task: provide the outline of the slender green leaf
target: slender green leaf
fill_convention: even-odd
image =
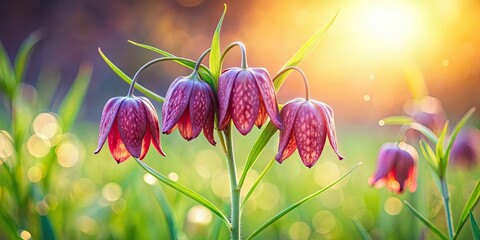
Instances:
[[[472,107],[461,119],[457,124],[452,132],[451,136],[447,145],[447,148],[445,152],[445,157],[448,158],[449,158],[451,150],[452,147],[458,134],[460,131],[464,126],[468,120],[476,110],[475,107]]]
[[[380,121],[380,125],[408,125],[413,122],[415,122],[415,120],[407,116],[393,116],[385,118],[381,120]]]
[[[435,134],[427,127],[417,122],[413,122],[409,124],[410,128],[414,129],[420,132],[421,133],[435,145],[437,145],[436,144],[438,140]]]
[[[239,188],[244,185],[243,184],[247,174],[250,169],[254,164],[265,147],[277,130],[277,129],[270,121],[257,139],[253,146],[252,147],[247,158],[246,163],[239,181]]]
[[[469,198],[466,203],[462,212],[459,219],[459,222],[456,228],[456,231],[454,239],[458,236],[458,234],[463,227],[468,217],[469,212],[473,210],[475,206],[478,202],[480,197],[480,180],[478,180]]]
[[[440,175],[441,177],[445,176],[446,167],[447,165],[448,159],[444,154],[444,150],[445,138],[447,134],[448,126],[448,120],[445,124],[442,132],[438,138],[438,140],[436,144],[436,154],[437,158],[439,161],[439,165]]]
[[[20,47],[16,56],[15,63],[15,70],[14,68],[17,83],[22,82],[25,74],[25,71],[28,65],[28,62],[30,58],[32,52],[35,46],[42,38],[42,34],[40,31],[36,31],[32,33],[22,42],[22,43]]]
[[[170,179],[166,176],[158,172],[137,158],[134,158],[139,165],[146,171],[155,177],[163,183],[179,192],[201,204],[210,210],[217,215],[224,221],[228,228],[231,228],[231,225],[227,217],[212,203],[204,197],[192,190],[185,186]]]
[[[172,240],[174,240],[178,239],[178,228],[175,221],[174,214],[174,213],[168,200],[166,197],[164,192],[161,186],[154,186],[152,187],[155,197],[156,197],[161,208],[164,214],[168,227],[170,238]]]
[[[328,23],[324,25],[315,32],[301,47],[282,67],[279,72],[287,67],[292,66],[296,66],[302,62],[312,51],[318,44],[326,32],[330,27],[333,23],[337,16],[339,12],[338,10],[337,12],[331,19]],[[275,90],[278,91],[287,77],[292,71],[288,71],[277,77],[274,83]]]
[[[333,182],[329,185],[310,195],[304,198],[283,210],[253,232],[246,240],[251,239],[262,231],[269,226],[288,213],[302,204],[323,192],[327,190],[339,182],[339,181],[343,179],[355,170],[358,166],[362,164],[361,162],[354,167],[345,174]]]
[[[437,157],[434,153],[433,150],[425,141],[421,140],[419,146],[420,146],[420,150],[428,164],[431,168],[437,175],[439,174],[438,169],[438,162]]]
[[[204,65],[200,65],[199,74],[201,78],[211,85],[214,90],[214,80],[212,74],[208,68]],[[169,57],[176,57],[176,56],[166,51],[147,45],[128,40],[128,42],[134,45],[160,54]],[[189,59],[183,58],[179,58],[179,60],[175,60],[174,62],[176,62],[183,66],[193,69],[195,67],[196,61]]]
[[[42,229],[41,234],[42,238],[41,239],[55,240],[56,238],[51,222],[47,214],[46,216],[40,215],[41,231]]]
[[[254,191],[258,185],[263,179],[266,174],[267,174],[272,167],[275,161],[275,158],[272,158],[271,160],[258,177],[252,186],[249,190],[247,194],[243,200],[241,206],[242,211],[244,207],[251,195]]]
[[[62,120],[64,132],[70,130],[78,115],[78,113],[83,103],[84,98],[91,78],[93,68],[90,63],[85,63],[80,66],[79,71],[75,80],[72,86],[64,98],[59,108],[58,113]]]
[[[359,233],[361,237],[361,239],[366,240],[370,240],[372,239],[365,228],[364,227],[358,220],[352,220],[352,221]]]
[[[111,62],[101,50],[102,49],[98,48],[99,53],[103,59],[112,70],[123,80],[128,84],[131,84],[132,80],[131,78],[122,71],[112,62]],[[136,83],[134,87],[146,96],[159,102],[163,102],[164,98],[157,94],[144,87],[138,83]]]
[[[9,213],[2,208],[0,210],[0,223],[2,227],[2,230],[4,234],[10,237],[10,239],[18,239],[17,231],[19,228],[17,225],[17,224],[13,217],[10,216]]]
[[[14,91],[15,91],[16,85],[16,81],[13,68],[10,60],[4,47],[0,41],[0,90],[3,90],[10,100],[12,100]]]
[[[218,79],[219,76],[221,71],[220,66],[221,51],[220,48],[220,35],[221,29],[225,14],[227,10],[227,6],[228,5],[224,4],[224,10],[218,23],[213,36],[212,40],[210,56],[209,61],[209,66],[212,72],[214,79]],[[215,85],[216,87],[216,82]]]
[[[407,201],[404,201],[404,203],[414,214],[418,219],[434,233],[442,239],[446,240],[449,238],[444,234],[429,220],[424,216],[417,210]]]
[[[476,240],[480,240],[480,229],[474,217],[472,212],[469,213],[470,219],[472,230],[473,239]]]

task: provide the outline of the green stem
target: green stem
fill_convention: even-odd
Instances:
[[[230,123],[224,132],[227,149],[227,163],[229,174],[230,179],[231,199],[231,225],[232,223],[231,232],[231,240],[239,240],[241,235],[240,224],[240,189],[238,186],[236,171],[234,152],[232,136],[231,135],[231,126]]]
[[[240,47],[241,51],[241,57],[242,55],[241,64],[241,68],[246,68],[248,67],[247,60],[246,48],[244,44],[241,42],[233,42],[226,48],[221,56],[220,61],[220,69],[223,64],[223,61],[225,57],[229,50],[236,46]]]
[[[453,221],[452,217],[451,210],[448,186],[446,181],[443,177],[443,179],[441,179],[441,190],[444,206],[446,220],[448,229],[449,237],[451,239],[453,239],[454,235]]]

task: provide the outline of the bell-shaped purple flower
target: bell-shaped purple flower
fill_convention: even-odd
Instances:
[[[308,100],[301,98],[296,98],[285,104],[280,113],[280,115],[284,122],[285,128],[280,131],[280,140],[276,159],[280,164],[293,153],[298,148],[299,154],[305,166],[311,168],[318,160],[323,150],[328,135],[330,144],[340,160],[344,159],[338,151],[334,121],[333,110],[327,104],[312,99]]]
[[[389,190],[398,193],[402,193],[405,187],[409,187],[411,192],[416,191],[416,163],[418,159],[418,153],[411,145],[401,142],[400,144],[394,143],[386,143],[381,146],[377,161],[377,167],[375,172],[369,180],[369,184],[373,186],[381,186],[385,183]]]
[[[428,96],[417,102],[408,104],[405,107],[406,112],[416,121],[432,130],[434,133],[438,134],[442,132],[444,125],[447,120],[445,116],[445,113],[440,100],[434,97]],[[408,138],[412,137],[417,140],[420,136],[415,130],[415,133],[410,134]]]
[[[450,163],[455,166],[460,166],[468,168],[474,167],[478,162],[480,155],[480,130],[473,128],[468,128],[461,131],[458,135],[453,144],[450,155]]]
[[[268,114],[273,124],[278,128],[282,129],[283,125],[279,115],[278,105],[272,81],[269,74],[265,68],[244,68],[235,67],[225,70],[219,78],[218,92],[219,108],[220,112],[219,121],[219,128],[222,130],[226,128],[231,119],[239,132],[244,135],[248,134],[251,130],[254,124],[259,128],[265,123]]]
[[[187,77],[178,77],[170,86],[166,95],[162,110],[162,132],[168,134],[172,132],[178,127],[182,137],[187,140],[191,140],[197,137],[202,130],[206,138],[212,145],[216,144],[213,137],[214,119],[214,106],[215,100],[213,91],[207,83],[195,78]]]
[[[121,163],[131,156],[141,159],[147,154],[151,141],[160,154],[165,155],[161,148],[160,143],[158,120],[156,110],[148,99],[143,97],[128,96],[126,97],[116,97],[109,100],[106,104],[103,110],[99,130],[98,146],[94,153],[96,154],[101,150],[107,138],[110,151],[117,163]]]

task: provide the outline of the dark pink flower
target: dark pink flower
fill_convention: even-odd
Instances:
[[[115,160],[119,163],[124,161],[131,156],[141,159],[147,154],[151,141],[160,154],[165,155],[161,148],[160,143],[158,120],[156,110],[148,99],[143,97],[128,96],[126,97],[116,97],[109,100],[106,104],[103,110],[99,130],[98,146],[94,153],[96,154],[101,150],[107,138],[110,151]]]
[[[474,167],[478,163],[480,150],[480,130],[473,128],[469,128],[461,131],[456,138],[451,150],[450,157],[450,162],[452,165],[461,166],[469,168]]]
[[[328,134],[330,144],[340,160],[344,159],[338,151],[334,121],[333,110],[327,104],[314,100],[308,100],[301,98],[297,98],[285,104],[280,113],[285,125],[284,129],[280,131],[280,140],[276,159],[280,164],[293,153],[298,148],[300,156],[305,166],[311,168],[319,158],[323,150],[326,140]]]
[[[225,70],[219,78],[218,95],[220,115],[219,120],[219,127],[221,130],[225,129],[231,119],[239,132],[244,135],[250,132],[254,124],[259,128],[265,123],[268,115],[275,126],[281,130],[283,127],[279,114],[278,105],[272,81],[269,74],[265,68],[244,68],[234,67]]]
[[[387,188],[392,191],[398,193],[402,193],[405,187],[409,187],[411,192],[416,191],[416,163],[418,159],[418,155],[415,149],[411,145],[401,142],[400,144],[394,143],[386,143],[381,146],[377,161],[377,168],[373,176],[369,180],[369,184],[373,186],[379,186],[386,184]]]
[[[187,140],[191,140],[197,137],[202,130],[206,138],[212,145],[216,144],[213,137],[214,117],[214,93],[210,86],[206,83],[200,80],[187,77],[178,77],[171,85],[168,90],[165,99],[162,110],[162,132],[168,134],[172,132],[178,127],[179,130],[182,137]]]

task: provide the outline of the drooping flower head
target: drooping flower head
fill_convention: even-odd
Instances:
[[[453,144],[450,155],[450,163],[455,166],[460,166],[468,168],[471,168],[478,164],[480,159],[480,131],[475,128],[468,128],[461,131],[458,135]]]
[[[377,167],[375,172],[369,180],[369,184],[373,186],[379,186],[386,184],[387,188],[392,191],[398,193],[402,193],[405,188],[408,187],[412,193],[416,190],[416,163],[418,159],[418,152],[410,145],[403,142],[399,143],[386,143],[381,146],[378,156],[377,163]]]
[[[214,104],[215,100],[213,91],[207,83],[200,80],[197,76],[193,77],[178,77],[170,86],[166,95],[162,110],[162,132],[168,134],[172,133],[178,127],[182,137],[187,140],[191,140],[197,137],[202,130],[206,138],[212,145],[216,144],[213,137],[214,119]]]
[[[100,123],[99,131],[98,146],[94,153],[97,154],[102,148],[107,138],[110,151],[117,163],[121,163],[131,156],[141,159],[143,159],[148,152],[151,142],[160,154],[165,155],[161,148],[160,143],[158,120],[156,111],[151,102],[147,98],[130,95],[126,97],[116,97],[109,100],[104,107]]]
[[[405,107],[405,111],[416,121],[432,130],[434,133],[439,134],[443,129],[444,125],[446,121],[445,113],[442,106],[441,102],[438,98],[427,96],[429,97],[425,97],[419,101],[411,102],[407,103]],[[415,130],[411,130],[415,132],[409,133],[409,138],[418,139],[421,135]]]
[[[308,85],[305,74],[298,67],[288,67],[284,71],[292,69],[299,71],[304,79],[307,98],[297,98],[290,101],[285,104],[280,113],[281,118],[284,122],[284,129],[280,131],[280,136],[278,152],[275,158],[280,163],[293,154],[297,148],[304,165],[310,168],[317,162],[324,148],[327,136],[331,146],[341,161],[343,159],[338,150],[334,120],[334,114],[332,108],[322,102],[309,98]]]
[[[251,130],[254,124],[259,128],[263,125],[269,116],[272,122],[277,128],[282,129],[283,125],[279,115],[278,105],[272,81],[269,74],[265,68],[254,68],[234,67],[225,70],[219,78],[218,93],[220,115],[219,122],[219,126],[220,130],[225,129],[231,119],[239,132],[244,135],[248,134]]]

